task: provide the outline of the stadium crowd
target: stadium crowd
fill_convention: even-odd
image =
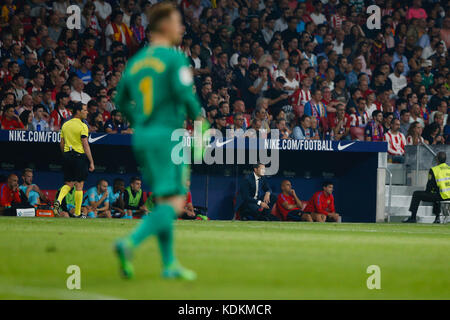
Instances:
[[[213,127],[225,135],[228,128],[237,135],[266,137],[274,127],[279,130],[282,139],[314,139],[388,141],[388,152],[395,160],[403,155],[405,145],[450,143],[450,127],[448,114],[450,74],[448,49],[450,44],[450,8],[446,1],[420,0],[404,1],[356,0],[182,0],[177,3],[183,14],[186,31],[179,49],[185,52],[192,64],[196,91],[202,106],[203,115]],[[147,29],[149,9],[156,0],[71,0],[46,1],[40,0],[5,0],[1,8],[0,33],[0,73],[1,129],[43,130],[60,130],[62,123],[71,117],[70,104],[80,101],[88,105],[89,114],[88,121],[90,132],[129,134],[133,132],[114,104],[115,88],[130,57],[151,40]],[[366,8],[374,3],[381,8],[381,29],[368,29]],[[73,4],[81,8],[81,26],[80,30],[67,28],[67,8]],[[192,129],[192,123],[186,120],[186,128]]]

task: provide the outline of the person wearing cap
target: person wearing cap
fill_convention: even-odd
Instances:
[[[211,126],[217,131],[219,131],[222,136],[222,138],[226,138],[226,130],[230,128],[229,127],[226,122],[226,115],[221,112],[217,112],[214,118],[215,120],[214,124]]]
[[[266,91],[265,95],[269,100],[269,109],[272,114],[278,114],[282,107],[290,104],[288,100],[289,96],[283,88],[287,81],[282,76],[278,76],[275,80],[274,84],[272,88]]]
[[[436,216],[434,223],[440,223],[440,208],[439,201],[446,201],[450,199],[450,168],[446,163],[446,152],[439,152],[436,156],[437,165],[433,167],[429,170],[428,180],[425,191],[414,191],[411,201],[409,210],[412,215],[402,222],[411,223],[415,223],[418,209],[421,201],[432,202],[433,204],[433,212]]]
[[[432,61],[430,60],[426,60],[422,63],[421,67],[422,65],[423,70],[421,74],[422,78],[422,84],[425,85],[427,91],[430,89],[428,88],[434,84],[434,76],[432,72],[431,74],[432,66]]]
[[[212,105],[205,108],[206,114],[206,118],[211,125],[214,124],[215,120],[215,118],[218,112],[218,108],[215,106]]]

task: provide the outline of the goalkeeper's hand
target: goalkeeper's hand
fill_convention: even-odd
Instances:
[[[210,144],[211,137],[208,131],[210,127],[209,122],[204,118],[200,117],[195,120],[194,125],[194,143],[191,144],[193,149],[194,162],[201,162],[205,153],[206,147]],[[201,138],[199,135],[198,131],[201,133]]]

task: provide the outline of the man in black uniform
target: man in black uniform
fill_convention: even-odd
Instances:
[[[63,162],[64,180],[66,183],[60,190],[58,198],[54,203],[54,212],[55,216],[59,216],[61,204],[63,199],[75,185],[75,216],[80,217],[83,197],[83,190],[84,182],[87,178],[88,170],[92,172],[95,168],[94,163],[88,141],[89,134],[87,125],[83,122],[87,117],[88,113],[86,105],[79,102],[74,104],[73,109],[73,117],[70,121],[65,122],[61,129],[61,135],[60,148],[63,155]]]
[[[436,157],[438,165],[435,166],[430,169],[427,185],[425,191],[415,191],[413,194],[409,210],[411,212],[411,216],[404,220],[405,223],[415,223],[417,211],[421,201],[433,202],[433,212],[436,216],[434,223],[440,223],[440,206],[439,201],[450,200],[450,168],[446,163],[446,152],[439,152]]]

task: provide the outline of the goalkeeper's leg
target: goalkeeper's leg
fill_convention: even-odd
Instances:
[[[174,250],[174,245],[173,223],[178,213],[182,210],[185,201],[184,196],[174,196],[156,199],[156,204],[154,211],[143,218],[142,223],[133,231],[131,235],[124,239],[119,241],[116,245],[116,250],[118,254],[121,265],[121,271],[123,276],[127,278],[133,277],[134,271],[131,263],[132,253],[133,249],[140,245],[145,239],[153,235],[157,236],[162,260],[163,269],[162,276],[166,278],[177,278],[187,280],[194,280],[196,277],[195,273],[181,266],[176,260]]]

